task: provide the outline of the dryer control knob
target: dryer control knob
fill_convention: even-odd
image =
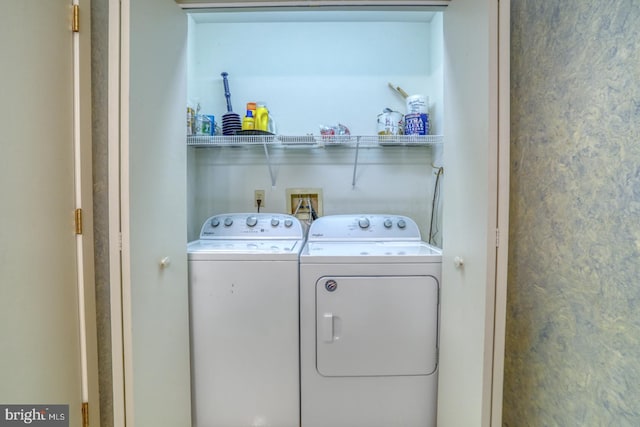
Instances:
[[[360,220],[359,218],[358,224],[360,228],[365,229],[369,227],[370,223],[368,219],[366,218],[361,218]]]
[[[224,221],[224,225],[228,227],[232,225],[233,223],[233,219],[230,217],[226,217]]]
[[[384,223],[384,227],[388,229],[392,227],[393,224],[391,220],[389,219],[385,219]]]
[[[216,217],[217,218],[213,218],[210,223],[213,228],[218,227],[220,223],[219,219]]]
[[[400,219],[397,224],[399,228],[403,229],[406,228],[406,221],[402,219]]]
[[[246,225],[249,227],[254,227],[257,223],[258,221],[256,217],[254,216],[249,216],[246,220]]]
[[[279,219],[277,218],[272,218],[271,220],[271,224],[273,227],[277,227],[279,224]]]
[[[284,225],[286,226],[284,227],[290,228],[293,224],[293,220],[291,219],[285,219]]]

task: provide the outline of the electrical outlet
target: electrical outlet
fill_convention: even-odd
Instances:
[[[302,220],[310,220],[314,219],[314,215],[318,217],[323,215],[322,196],[322,188],[291,188],[286,190],[287,212],[297,217]]]
[[[254,190],[254,207],[258,207],[258,200],[261,200],[259,208],[263,208],[265,205],[265,190]]]

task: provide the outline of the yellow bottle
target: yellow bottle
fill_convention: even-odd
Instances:
[[[246,115],[243,119],[242,126],[242,130],[254,130],[255,128],[255,119],[253,116],[253,111],[248,109]]]
[[[256,113],[255,120],[255,130],[268,131],[268,126],[269,118],[268,109],[264,103],[257,103]]]

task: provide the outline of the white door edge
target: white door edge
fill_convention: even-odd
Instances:
[[[123,280],[121,214],[122,207],[121,190],[128,191],[126,186],[121,186],[121,151],[126,154],[127,150],[121,150],[120,138],[121,107],[126,108],[126,104],[122,107],[120,102],[121,90],[121,69],[125,71],[129,68],[121,68],[121,8],[119,0],[109,0],[108,71],[108,134],[109,230],[110,300],[111,342],[112,380],[113,402],[113,419],[114,427],[126,427],[125,406],[125,362],[123,358],[124,348],[123,315]]]
[[[76,209],[82,209],[83,205],[82,188],[83,188],[82,171],[83,166],[82,162],[81,113],[80,52],[80,35],[77,31],[72,33],[73,59],[73,124],[74,168],[74,192]],[[84,266],[83,234],[76,232],[76,249],[78,305],[80,351],[81,375],[81,393],[83,402],[89,402],[88,386],[87,324],[86,320]],[[72,5],[79,6],[79,0],[73,0]]]
[[[129,174],[130,166],[129,158],[130,148],[129,134],[130,134],[129,112],[130,77],[130,0],[121,0],[120,19],[120,133],[120,192],[121,246],[122,290],[123,354],[124,361],[125,425],[134,426],[134,415],[133,360],[133,334],[131,328],[133,321],[131,294],[131,275],[130,212],[130,178]]]
[[[498,176],[497,242],[494,325],[493,366],[491,422],[491,427],[500,427],[502,423],[504,364],[506,322],[508,255],[509,217],[510,130],[510,2],[498,2],[498,88],[499,92],[498,107]]]
[[[91,35],[89,18],[90,14],[90,0],[72,0],[69,4],[77,8],[79,28],[72,32],[73,104],[73,139],[74,207],[80,210],[81,216],[77,218],[80,222],[76,235],[76,279],[78,306],[78,335],[80,348],[81,396],[82,403],[89,405],[86,421],[93,425],[98,425],[100,411],[99,396],[98,348],[97,320],[96,316],[93,219],[92,126],[91,91]]]

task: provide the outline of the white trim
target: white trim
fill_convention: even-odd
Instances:
[[[485,332],[483,372],[482,408],[481,426],[491,427],[493,417],[493,392],[495,376],[494,368],[495,346],[497,338],[495,328],[496,304],[497,293],[496,286],[497,273],[496,225],[498,221],[499,198],[497,191],[500,176],[498,168],[499,164],[500,134],[499,130],[500,114],[499,45],[499,31],[498,27],[499,15],[499,0],[488,2],[489,38],[488,54],[489,58],[489,117],[489,142],[488,169],[489,173],[487,206],[489,210],[486,247],[487,259],[486,295],[485,306]]]
[[[81,121],[80,107],[81,103],[80,90],[80,41],[78,32],[72,32],[73,64],[73,136],[74,158],[74,193],[76,209],[82,209],[82,176]],[[76,267],[77,280],[79,328],[81,374],[81,393],[83,402],[89,402],[88,381],[87,329],[85,299],[84,260],[83,234],[76,234]],[[72,5],[79,6],[78,0],[73,0]]]
[[[120,48],[120,0],[109,0],[108,57],[108,173],[109,191],[109,255],[111,342],[113,409],[113,427],[125,427],[126,423],[125,414],[125,372],[123,360],[123,322],[122,289],[120,196]]]
[[[497,228],[499,232],[499,238],[496,263],[495,302],[493,375],[491,421],[491,427],[502,427],[504,363],[506,324],[508,255],[509,220],[510,125],[510,3],[506,1],[499,1],[498,38],[498,71],[499,75],[498,88],[499,92],[498,131],[498,209]]]
[[[130,145],[129,134],[130,127],[129,123],[130,70],[130,0],[121,0],[120,19],[120,133],[120,208],[121,227],[122,293],[123,352],[124,366],[125,417],[127,426],[134,426],[133,343],[133,334],[130,328],[133,324],[131,276],[130,208],[129,143]]]
[[[290,7],[358,7],[362,6],[373,7],[445,7],[449,5],[450,0],[310,0],[276,0],[272,1],[268,0],[230,1],[201,1],[177,0],[178,6],[184,9],[197,9],[250,8],[267,8]]]

